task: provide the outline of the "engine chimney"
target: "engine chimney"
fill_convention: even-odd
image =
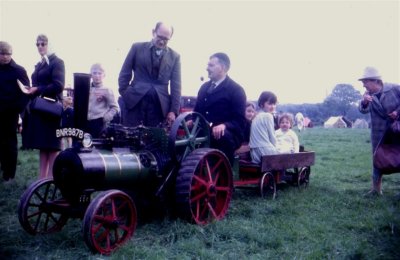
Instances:
[[[87,123],[88,107],[89,98],[90,90],[90,83],[91,75],[84,73],[74,73],[74,127],[85,131]]]

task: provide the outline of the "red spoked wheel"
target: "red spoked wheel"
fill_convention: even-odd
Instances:
[[[54,213],[52,205],[66,203],[60,191],[57,187],[52,179],[48,178],[49,179],[43,179],[33,182],[23,194],[19,202],[18,211],[19,222],[26,232],[33,235],[40,234],[45,234],[60,231],[67,221],[69,217],[64,214],[55,212]]]
[[[204,148],[194,150],[190,155],[188,155],[181,165],[176,182],[176,194],[177,212],[180,217],[188,220],[197,224],[206,224],[214,220],[219,220],[223,218],[228,210],[233,191],[233,183],[232,170],[229,161],[223,153],[216,149]]]
[[[261,197],[275,199],[276,193],[276,184],[275,179],[272,173],[270,172],[265,172],[260,180],[260,191]]]
[[[85,214],[82,228],[85,242],[92,252],[108,255],[129,239],[135,232],[137,221],[137,214],[135,205],[130,196],[123,192],[118,190],[109,190],[100,193],[90,204]]]
[[[309,183],[310,169],[310,167],[302,167],[299,173],[298,174],[297,183],[299,188],[307,188]]]

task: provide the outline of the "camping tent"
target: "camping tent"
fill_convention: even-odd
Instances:
[[[369,126],[368,122],[364,119],[356,119],[356,120],[353,125],[352,128],[369,128]]]
[[[313,126],[313,124],[310,118],[306,117],[304,119],[304,126],[310,128],[314,127]]]
[[[346,122],[342,119],[342,116],[337,116],[335,117],[330,117],[324,124],[324,128],[346,128],[347,126]]]

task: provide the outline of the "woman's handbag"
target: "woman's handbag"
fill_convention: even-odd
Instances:
[[[30,109],[36,111],[49,115],[54,116],[61,117],[61,116],[63,109],[62,104],[55,100],[47,97],[43,97],[39,96],[32,101]]]
[[[373,161],[374,167],[380,170],[384,174],[388,174],[400,172],[400,134],[395,134],[391,131],[387,131],[376,148],[373,155]]]

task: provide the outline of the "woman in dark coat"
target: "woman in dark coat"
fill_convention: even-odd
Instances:
[[[32,107],[28,107],[25,119],[24,120],[25,126],[23,129],[23,144],[26,148],[35,149],[39,149],[40,153],[40,169],[39,178],[43,178],[52,177],[52,171],[54,160],[61,148],[61,140],[56,137],[56,129],[60,128],[61,117],[41,113],[32,109]],[[32,87],[29,92],[33,99],[38,96],[42,96],[55,99],[61,102],[62,98],[62,94],[65,82],[65,71],[64,62],[53,53],[49,49],[47,36],[43,35],[38,35],[36,44],[42,59],[35,67],[32,77]]]
[[[388,83],[383,83],[381,76],[377,69],[373,67],[366,67],[363,75],[359,80],[362,82],[363,86],[366,90],[359,105],[360,112],[365,114],[370,112],[371,122],[371,138],[372,152],[374,153],[377,148],[379,143],[394,120],[398,120],[400,116],[400,85]],[[367,196],[371,196],[382,195],[382,171],[372,166],[372,187]]]

